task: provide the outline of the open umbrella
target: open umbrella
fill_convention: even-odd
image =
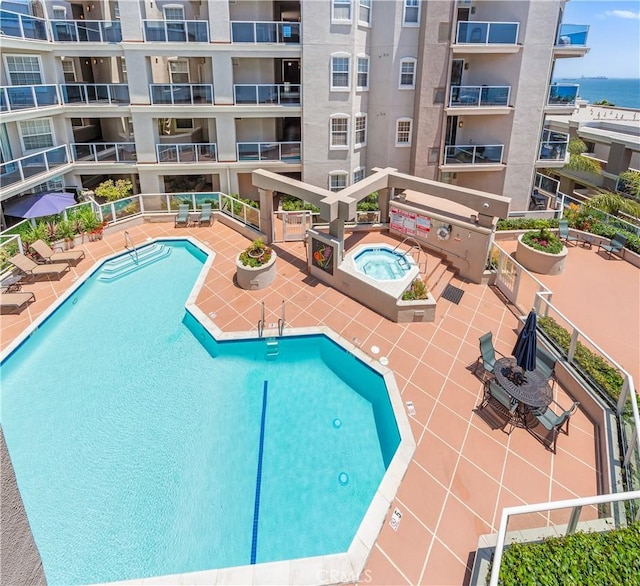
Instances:
[[[16,198],[3,205],[5,215],[16,217],[29,218],[34,218],[57,214],[76,203],[72,193],[60,192],[54,192],[50,193],[34,194]]]
[[[525,371],[533,371],[536,367],[536,361],[537,343],[536,334],[537,318],[535,310],[531,310],[522,329],[519,334],[515,345],[512,354],[516,359],[518,365]]]

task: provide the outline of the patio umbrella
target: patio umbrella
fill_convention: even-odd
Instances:
[[[3,206],[5,215],[16,217],[29,218],[35,218],[57,214],[76,203],[72,193],[60,192],[51,192],[53,193],[34,194],[15,198]]]
[[[533,371],[536,367],[536,361],[537,341],[536,334],[537,318],[535,310],[531,310],[522,329],[519,334],[515,345],[512,354],[516,359],[518,365],[525,371]]]

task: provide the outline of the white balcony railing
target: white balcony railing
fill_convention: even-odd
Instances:
[[[301,142],[242,142],[237,144],[237,161],[278,161],[295,163],[301,161]]]
[[[4,86],[0,88],[0,111],[4,112],[21,110],[33,108],[40,108],[57,105],[61,104],[60,97],[56,85],[19,85],[15,86]]]
[[[489,22],[467,21],[459,21],[457,27],[456,44],[472,44],[476,45],[483,44],[507,44],[514,45],[518,43],[519,22]]]
[[[27,15],[6,10],[0,10],[0,34],[4,36],[31,40],[44,41],[49,41],[48,33],[47,20]]]
[[[143,20],[144,40],[147,42],[176,42],[199,43],[209,43],[209,33],[208,22],[200,20],[195,21],[187,20],[174,21],[168,20]]]
[[[51,20],[50,22],[53,40],[59,42],[84,42],[107,43],[116,43],[122,41],[122,34],[120,21],[86,20]]]
[[[461,86],[455,85],[450,87],[450,94],[449,107],[505,107],[509,105],[510,92],[511,86]]]
[[[213,104],[213,85],[209,84],[150,84],[151,104],[191,105],[204,104]]]
[[[63,84],[60,86],[62,99],[65,104],[88,104],[98,102],[105,102],[111,104],[130,104],[129,89],[128,84],[93,84],[75,83],[73,84]]]
[[[246,21],[233,21],[231,24],[231,41],[237,43],[260,43],[283,44],[300,44],[301,24],[300,22]]]
[[[284,105],[301,105],[301,85],[285,83],[286,84],[234,84],[234,103],[238,105],[249,104]]]
[[[549,88],[549,93],[547,102],[547,106],[556,107],[561,107],[574,106],[578,95],[579,85],[575,84],[552,84]]]
[[[447,146],[445,150],[445,164],[449,165],[458,164],[471,164],[475,165],[492,164],[502,164],[502,158],[504,145],[455,145],[451,146]]]
[[[182,143],[180,144],[157,144],[156,147],[158,163],[186,163],[213,162],[217,162],[217,148],[215,143]]]
[[[136,162],[137,158],[135,142],[127,143],[73,143],[71,146],[73,161],[80,163],[97,162],[101,163],[108,162]]]
[[[538,160],[547,161],[557,161],[566,159],[569,138],[568,134],[556,132],[545,129],[543,132],[538,155]]]
[[[70,162],[69,154],[67,145],[60,145],[4,163],[0,165],[0,186],[7,187],[20,181],[24,181],[35,175],[51,171]]]

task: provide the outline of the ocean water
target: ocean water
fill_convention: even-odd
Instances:
[[[552,81],[562,83],[574,83],[579,84],[579,98],[586,100],[591,104],[597,101],[606,100],[620,107],[640,109],[640,79],[621,79],[616,78],[606,79],[590,79],[580,78],[576,79],[560,78]]]

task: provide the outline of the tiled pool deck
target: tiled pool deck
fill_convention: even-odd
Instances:
[[[217,253],[196,303],[224,332],[256,330],[260,314],[260,302],[265,301],[267,326],[277,321],[282,300],[286,301],[287,327],[328,326],[371,356],[371,346],[377,346],[394,372],[404,402],[413,401],[416,412],[409,420],[418,446],[362,576],[363,584],[416,584],[461,585],[467,581],[479,535],[496,532],[502,507],[597,494],[597,481],[594,426],[580,410],[572,417],[570,436],[560,435],[556,456],[547,451],[524,430],[518,428],[508,435],[492,427],[474,411],[482,396],[482,382],[468,370],[478,357],[478,336],[492,330],[497,350],[509,355],[515,341],[518,316],[491,287],[454,281],[465,292],[459,305],[440,300],[435,323],[395,324],[306,274],[305,248],[301,242],[278,245],[278,278],[266,291],[243,291],[234,284],[235,257],[249,240],[216,221],[210,228],[174,228],[172,224],[146,224],[128,229],[133,241],[139,245],[148,238],[189,235],[202,241]],[[24,288],[36,292],[37,301],[19,315],[2,316],[1,342],[3,349],[97,260],[124,249],[123,232],[83,245],[88,257],[58,282],[39,282]],[[608,287],[617,294],[616,305],[634,313],[637,326],[640,273],[622,261],[606,261],[593,251],[571,248],[568,262],[581,272],[597,275],[616,271],[616,276],[599,279],[598,296]],[[561,311],[584,327],[592,316],[593,293],[558,278],[549,284]],[[637,339],[622,335],[615,339],[594,329],[593,338],[616,358],[618,350],[631,358],[638,354]],[[361,242],[398,242],[383,233],[369,233],[351,237],[346,246]],[[403,514],[397,532],[386,521],[396,506]],[[546,517],[519,520],[528,527],[546,524]],[[556,386],[556,401],[569,406],[571,399]],[[554,513],[553,522],[567,522],[565,513]],[[517,519],[509,529],[519,529]],[[569,299],[563,291],[574,291]]]

